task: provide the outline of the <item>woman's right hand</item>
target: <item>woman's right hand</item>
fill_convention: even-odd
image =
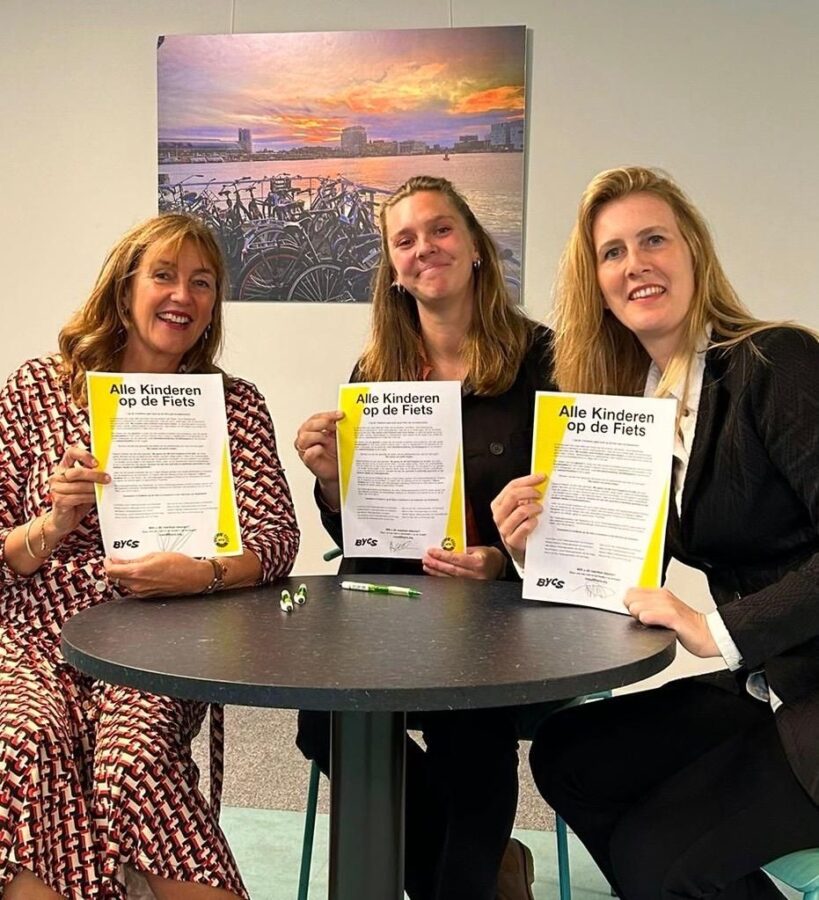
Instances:
[[[49,542],[52,546],[76,528],[95,503],[95,484],[108,484],[111,480],[109,475],[98,468],[98,462],[87,449],[79,445],[68,445],[59,463],[49,479],[49,487],[52,505],[46,525],[47,529],[46,536],[53,538]]]
[[[330,507],[338,509],[340,501],[336,444],[336,423],[345,417],[343,412],[337,410],[316,413],[306,420],[298,429],[294,445],[300,459],[318,480],[323,498]]]
[[[537,488],[546,481],[545,475],[533,474],[515,479],[508,483],[491,503],[493,519],[503,543],[516,563],[522,567],[524,563],[526,539],[534,529],[543,507],[540,501],[543,494],[543,487]]]

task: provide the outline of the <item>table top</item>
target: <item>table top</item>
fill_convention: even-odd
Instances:
[[[160,600],[119,599],[88,609],[67,621],[61,645],[67,661],[93,677],[155,693],[228,704],[289,708],[373,711],[409,711],[513,705],[568,698],[620,686],[645,678],[665,668],[675,657],[675,634],[663,628],[646,628],[629,617],[591,609],[522,600],[520,584],[429,577],[362,575],[359,580],[418,588],[423,596],[413,599],[342,590],[339,576],[307,576],[282,579],[268,586],[213,595]],[[308,586],[308,602],[287,614],[278,606],[283,587],[293,592],[301,582]]]

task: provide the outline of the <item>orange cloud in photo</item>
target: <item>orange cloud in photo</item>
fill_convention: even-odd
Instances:
[[[522,113],[524,108],[524,89],[522,85],[508,85],[471,93],[459,99],[449,110],[452,115],[468,115],[484,113],[489,111],[502,110],[513,112]]]
[[[338,140],[341,130],[346,125],[346,119],[334,116],[322,117],[313,115],[301,114],[292,114],[279,112],[266,117],[259,117],[258,122],[260,128],[259,139],[274,139],[278,136],[289,139],[298,140],[307,143],[324,143]]]
[[[392,66],[379,78],[353,82],[347,89],[314,99],[326,109],[345,109],[359,115],[392,112],[406,112],[424,108],[447,97],[446,76],[447,65],[443,63],[418,64],[410,62]]]

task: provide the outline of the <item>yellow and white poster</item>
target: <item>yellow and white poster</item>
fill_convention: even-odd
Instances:
[[[665,399],[537,392],[535,403],[532,472],[545,475],[542,516],[527,542],[523,594],[524,598],[587,606],[628,614],[622,602],[629,587],[659,587],[662,574],[664,540],[670,495],[676,409],[674,399]]]
[[[431,546],[457,551],[466,550],[460,381],[349,383],[339,388],[339,407],[346,415],[337,425],[337,438],[341,508],[345,556],[420,559]]]
[[[151,552],[176,551],[191,556],[240,556],[242,547],[229,447],[222,375],[191,375],[88,372],[87,377],[92,453],[112,480],[108,485],[96,485],[97,506],[105,552],[118,559],[134,558]]]

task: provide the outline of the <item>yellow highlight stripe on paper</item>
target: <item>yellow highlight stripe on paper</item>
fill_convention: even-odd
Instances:
[[[642,588],[659,588],[662,569],[662,555],[668,510],[669,496],[669,488],[666,484],[658,510],[657,515],[638,582],[638,586]]]
[[[559,449],[563,442],[569,421],[569,417],[559,415],[562,406],[574,406],[576,398],[562,394],[558,396],[546,395],[536,397],[532,473],[542,474],[546,476],[546,480],[535,488],[543,495],[549,485],[556,461]]]
[[[218,531],[219,539],[216,543],[215,555],[235,555],[241,552],[241,544],[238,519],[236,509],[229,444],[225,442],[223,449],[219,497],[218,524]]]
[[[339,409],[345,413],[345,417],[337,423],[337,437],[340,472],[340,498],[343,506],[347,495],[364,405],[356,402],[360,394],[370,392],[369,386],[360,384],[355,386],[345,385],[340,387],[339,394]]]
[[[456,460],[449,512],[445,535],[455,545],[447,548],[458,552],[465,552],[465,518],[464,511],[462,465],[461,452],[459,448]]]
[[[107,471],[115,423],[119,410],[120,393],[112,391],[112,387],[121,387],[125,381],[121,375],[106,375],[88,372],[86,376],[89,408],[89,417],[91,429],[91,451],[97,460],[101,471]],[[101,499],[104,485],[95,483],[97,501]]]

